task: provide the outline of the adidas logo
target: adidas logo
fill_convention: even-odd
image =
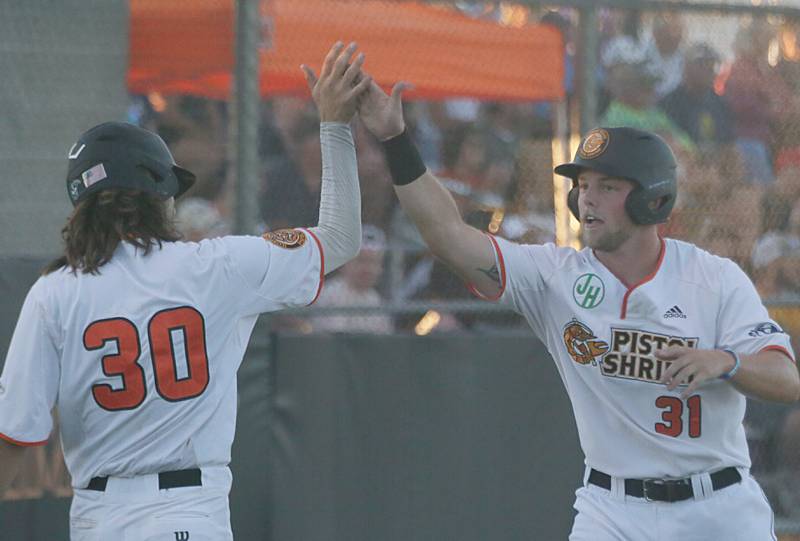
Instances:
[[[675,305],[664,313],[663,318],[677,318],[686,319],[687,317],[677,305]]]

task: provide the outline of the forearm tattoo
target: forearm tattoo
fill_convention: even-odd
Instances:
[[[484,274],[499,285],[501,284],[499,272],[497,265],[495,264],[489,269],[485,269],[477,268],[478,271]]]

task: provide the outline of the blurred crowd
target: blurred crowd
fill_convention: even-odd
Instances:
[[[800,148],[797,141],[800,130],[800,70],[800,63],[778,61],[780,29],[764,20],[746,21],[737,31],[727,58],[709,42],[688,40],[685,21],[677,14],[657,14],[645,26],[642,12],[626,12],[607,18],[600,49],[599,78],[603,90],[600,124],[610,126],[629,125],[659,133],[671,143],[679,162],[679,196],[675,211],[662,232],[667,236],[689,240],[712,252],[733,259],[751,276],[760,295],[771,305],[771,314],[794,339],[795,351],[800,343]],[[778,516],[795,516],[800,501],[796,488],[800,473],[797,451],[800,446],[800,409],[750,401],[745,422],[755,470]]]
[[[710,42],[688,40],[684,19],[680,15],[664,13],[651,16],[645,26],[643,13],[634,11],[607,18],[601,45],[598,77],[603,87],[600,125],[627,125],[655,131],[670,142],[678,157],[680,182],[679,197],[674,214],[664,228],[664,235],[692,241],[712,252],[733,259],[752,277],[761,296],[772,304],[796,304],[800,298],[800,151],[796,138],[800,129],[800,77],[800,63],[779,60],[781,28],[759,19],[741,22],[726,59]],[[776,317],[794,336],[800,331],[800,312],[785,309],[776,311]]]
[[[438,102],[413,101],[406,104],[406,120],[426,162],[452,192],[466,219],[480,229],[526,242],[549,242],[555,240],[551,162],[550,109],[532,104],[485,102],[462,99]],[[416,231],[398,207],[380,143],[356,120],[353,127],[362,195],[364,240],[361,255],[328,278],[317,306],[379,306],[391,303],[398,306],[410,301],[472,299],[466,288],[429,255]],[[233,175],[229,168],[226,108],[223,103],[186,96],[137,97],[131,110],[135,121],[159,132],[174,152],[175,159],[198,174],[197,186],[178,203],[178,221],[185,239],[193,241],[232,232]],[[273,97],[262,102],[259,142],[260,177],[258,198],[261,222],[253,233],[317,224],[321,168],[318,114],[308,97]],[[384,333],[413,329],[422,314],[391,316],[372,313],[368,316],[348,315],[317,316],[312,318],[277,317],[276,324],[302,332],[323,331],[352,331]],[[484,319],[443,313],[435,326],[437,331],[470,328],[484,323]]]
[[[691,241],[714,253],[733,259],[750,275],[778,322],[797,340],[800,335],[800,60],[782,24],[757,19],[740,21],[731,45],[722,46],[705,33],[691,32],[686,17],[678,14],[602,10],[599,45],[596,52],[599,125],[628,125],[660,133],[673,146],[679,163],[679,200],[663,235]],[[553,164],[554,104],[487,102],[467,98],[431,102],[407,101],[405,117],[427,165],[453,194],[466,221],[483,230],[522,242],[555,241]],[[317,304],[321,310],[308,316],[279,316],[274,325],[302,332],[418,332],[525,327],[515,316],[490,312],[479,315],[444,309],[435,314],[381,311],[381,307],[399,307],[415,301],[441,301],[449,306],[471,297],[464,285],[426,252],[417,232],[398,208],[380,144],[356,120],[354,127],[363,202],[363,249],[357,258],[329,277]],[[231,233],[235,176],[231,168],[227,104],[190,96],[134,96],[130,110],[130,119],[162,134],[178,161],[197,173],[198,185],[178,205],[178,218],[185,237],[193,241]],[[260,114],[258,198],[261,222],[254,234],[287,227],[314,225],[317,220],[321,167],[318,115],[308,97],[282,96],[263,100]],[[747,425],[757,471],[776,480],[764,483],[778,514],[791,514],[800,502],[795,488],[800,477],[800,412],[756,403],[749,409]],[[535,20],[554,26],[563,35],[565,56],[566,124],[575,130],[577,25],[574,10],[539,12]],[[498,17],[497,8],[479,9],[466,2],[476,17]],[[350,306],[367,308],[365,312],[329,309]]]
[[[773,49],[782,29],[764,20],[741,21],[731,47],[721,51],[713,43],[691,39],[684,17],[674,13],[647,14],[636,11],[606,11],[601,15],[597,67],[599,125],[629,125],[657,132],[669,141],[679,160],[680,193],[676,209],[662,232],[667,236],[689,240],[720,255],[732,258],[751,275],[762,297],[782,307],[781,323],[800,335],[798,312],[785,309],[800,300],[800,168],[799,118],[800,62],[775,60]],[[522,242],[555,241],[552,165],[553,103],[511,103],[453,99],[433,102],[408,101],[405,116],[427,164],[453,194],[466,220],[480,229]],[[426,252],[416,232],[396,205],[382,149],[357,120],[354,125],[363,200],[364,254],[331,277],[318,303],[322,306],[400,306],[411,301],[457,301],[471,298],[465,287]],[[195,240],[231,233],[234,173],[229,169],[227,104],[193,96],[135,96],[130,111],[131,119],[158,131],[174,151],[177,160],[198,173],[198,186],[179,204],[178,216],[185,238]],[[284,96],[263,100],[260,120],[259,149],[261,169],[258,197],[261,221],[256,232],[317,223],[321,165],[318,116],[308,97]],[[358,330],[383,333],[413,329],[421,316],[364,316],[351,314],[294,321],[288,325],[304,332]],[[566,10],[539,12],[538,21],[555,26],[564,38],[566,109],[574,109],[574,70],[577,33],[573,14]],[[436,331],[514,324],[506,319],[441,313]],[[473,16],[497,17],[499,13],[483,10]]]

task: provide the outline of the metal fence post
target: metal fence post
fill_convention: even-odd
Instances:
[[[579,94],[580,130],[582,135],[597,124],[597,87],[596,76],[598,37],[598,29],[596,7],[588,5],[579,8],[579,64],[580,68],[579,81],[580,87]]]
[[[236,191],[235,222],[235,233],[240,234],[254,234],[258,223],[259,215],[257,194],[259,181],[258,166],[258,133],[260,97],[259,92],[259,77],[260,73],[258,44],[260,28],[259,0],[236,0],[236,55],[235,90],[233,113],[235,129],[235,187]]]

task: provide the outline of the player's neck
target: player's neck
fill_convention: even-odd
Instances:
[[[656,271],[658,266],[662,248],[662,242],[657,233],[657,229],[653,227],[633,236],[617,249],[611,252],[607,252],[596,250],[594,252],[599,261],[627,287],[631,287],[641,282]]]

